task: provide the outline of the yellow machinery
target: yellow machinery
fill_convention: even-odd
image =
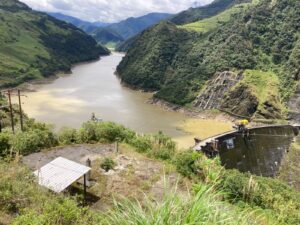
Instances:
[[[242,120],[238,121],[238,124],[236,125],[241,125],[245,126],[249,125],[249,121],[245,119],[246,120]]]
[[[240,120],[236,122],[236,126],[233,127],[237,129],[237,130],[242,131],[246,130],[246,126],[249,125],[249,121],[245,119],[244,120]]]

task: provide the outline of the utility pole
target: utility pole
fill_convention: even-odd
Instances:
[[[11,90],[8,90],[9,105],[10,110],[11,122],[12,130],[13,134],[15,134],[14,125],[14,124],[13,109],[11,99]]]
[[[24,131],[23,118],[22,108],[21,97],[20,90],[18,90],[18,96],[19,104],[20,118],[21,131],[23,132]]]
[[[2,131],[2,118],[0,114],[0,134]]]

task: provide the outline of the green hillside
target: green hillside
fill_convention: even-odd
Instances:
[[[255,111],[262,117],[273,118],[272,111],[281,110],[275,117],[283,116],[284,107],[279,107],[280,103],[285,100],[293,93],[295,80],[299,79],[299,44],[300,2],[291,0],[274,1],[268,0],[254,1],[250,4],[240,4],[224,9],[213,17],[204,18],[196,23],[189,22],[178,27],[171,23],[162,23],[142,33],[131,46],[126,56],[118,67],[118,72],[123,82],[142,89],[159,91],[155,96],[170,102],[183,105],[192,103],[200,95],[205,83],[213,77],[215,73],[229,70],[239,73],[247,70],[257,70],[266,76],[273,73],[279,80],[276,87],[281,92],[268,96],[267,100],[262,98],[258,99],[260,105]],[[223,102],[227,110],[236,113],[236,108],[244,107],[234,90],[230,90],[226,99],[234,97],[235,108],[228,108],[228,104]],[[220,2],[216,0],[211,6]],[[265,111],[270,112],[265,115]]]
[[[197,8],[191,8],[176,15],[172,18],[171,17],[171,22],[180,25],[191,23],[207,18],[217,15],[237,4],[251,2],[251,0],[216,0],[209,4],[209,5]]]
[[[131,17],[122,21],[115,23],[109,25],[105,27],[101,27],[94,30],[91,33],[98,42],[105,45],[112,45],[110,44],[116,45],[121,43],[125,40],[131,39],[133,37],[144,30],[163,20],[164,20],[171,16],[171,14],[163,13],[152,13],[136,18]]]
[[[300,193],[277,178],[270,178],[243,173],[233,170],[226,170],[220,164],[220,158],[209,159],[203,154],[188,150],[178,149],[174,141],[162,133],[150,135],[140,134],[123,126],[109,122],[85,122],[79,130],[66,128],[59,133],[54,133],[47,125],[28,120],[25,125],[24,132],[17,131],[15,135],[7,130],[0,135],[0,224],[29,225],[120,225],[131,225],[135,224],[148,225],[193,225],[197,224],[226,225],[284,225],[294,225],[300,223]],[[92,185],[87,188],[87,192],[93,197],[88,198],[83,206],[82,185],[73,184],[72,188],[62,193],[55,193],[37,184],[36,179],[29,168],[19,160],[20,154],[24,156],[42,151],[45,156],[53,157],[53,152],[57,152],[64,148],[72,154],[75,148],[83,158],[87,153],[79,150],[79,145],[86,149],[93,149],[92,169],[91,171]],[[118,139],[120,152],[116,153],[105,149],[114,144]],[[110,159],[111,164],[106,164],[109,170],[109,174],[101,169],[103,159]],[[123,170],[112,170],[116,161]],[[138,162],[143,169],[144,173],[135,166]],[[135,198],[135,192],[139,192],[139,198]],[[155,170],[148,166],[155,164]],[[112,187],[111,183],[118,183]],[[98,150],[104,147],[103,152]]]
[[[195,31],[204,33],[208,32],[229,21],[232,16],[234,16],[234,14],[239,13],[243,10],[247,10],[250,5],[251,7],[252,3],[243,3],[245,4],[240,4],[233,6],[228,9],[212,17],[206,18],[202,20],[196,22],[185,24],[181,26],[177,26],[179,27]]]
[[[105,27],[101,28],[98,28],[94,30],[91,34],[97,42],[102,44],[104,45],[108,45],[109,43],[113,43],[117,44],[123,41],[124,41],[123,37],[117,33],[117,32],[112,29]]]
[[[74,26],[58,20],[43,13],[36,12],[32,10],[24,4],[14,0],[5,0],[0,2],[0,87],[5,87],[19,84],[23,82],[49,76],[59,71],[69,71],[72,64],[84,61],[96,59],[101,55],[109,54],[108,50],[97,44],[92,37],[89,36]]]

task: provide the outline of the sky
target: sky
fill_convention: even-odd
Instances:
[[[125,19],[129,17],[136,17],[144,15],[148,13],[155,12],[173,13],[177,13],[186,9],[193,7],[204,5],[213,1],[211,0],[20,0],[28,5],[32,8],[39,11],[54,12],[58,12],[79,18],[83,20],[94,22],[94,21],[109,22],[117,22],[121,20]]]

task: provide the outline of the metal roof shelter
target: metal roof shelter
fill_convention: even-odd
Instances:
[[[91,169],[91,168],[61,157],[59,157],[37,170],[34,173],[38,178],[39,185],[46,187],[54,192],[59,193],[63,191],[73,183],[83,176],[84,176],[84,191],[86,191],[86,175]]]

